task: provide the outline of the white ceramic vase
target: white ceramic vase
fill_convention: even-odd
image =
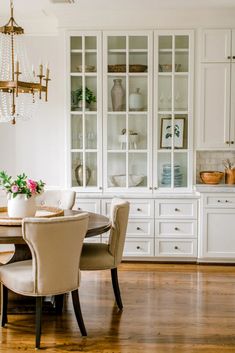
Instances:
[[[124,110],[124,106],[125,92],[123,87],[122,86],[122,80],[120,79],[115,79],[113,80],[114,84],[111,90],[111,95],[113,111],[122,111]]]
[[[36,201],[35,196],[33,196],[27,199],[26,195],[24,194],[20,194],[15,197],[16,198],[10,197],[8,200],[8,216],[11,218],[18,218],[31,217],[35,216],[36,212]]]
[[[143,101],[143,97],[141,93],[140,92],[140,88],[136,88],[136,90],[135,92],[130,94],[129,99],[129,109],[133,111],[136,111],[143,110],[144,105]]]

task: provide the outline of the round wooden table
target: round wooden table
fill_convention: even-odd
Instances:
[[[25,260],[31,258],[31,253],[29,249],[22,236],[22,230],[20,225],[0,225],[0,244],[15,244],[15,251],[13,256],[8,263],[13,262]],[[102,234],[110,230],[111,226],[110,220],[106,217],[102,215],[94,213],[86,212],[89,214],[88,229],[85,237],[90,237]],[[64,215],[67,216],[73,215],[85,212],[87,211],[64,210]]]

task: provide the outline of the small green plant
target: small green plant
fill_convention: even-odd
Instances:
[[[95,104],[96,100],[96,97],[91,90],[87,87],[85,87],[85,102],[89,104],[91,104],[93,101]],[[75,94],[78,102],[83,100],[83,88],[81,87],[76,90],[75,89]]]

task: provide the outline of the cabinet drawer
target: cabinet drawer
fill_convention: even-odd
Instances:
[[[171,237],[171,236],[180,238],[183,237],[196,237],[197,235],[197,222],[192,220],[193,221],[182,221],[176,222],[178,221],[167,220],[169,221],[156,221],[155,224],[155,235],[158,237]]]
[[[129,219],[127,230],[127,237],[153,237],[154,235],[154,221],[152,220],[135,220],[131,219],[130,221]]]
[[[130,238],[125,240],[124,250],[123,252],[123,256],[127,257],[131,256],[135,257],[142,256],[153,256],[154,252],[154,239],[152,238],[147,238],[143,240],[138,238]],[[106,243],[107,244],[109,240],[107,236],[102,236],[102,243]]]
[[[100,213],[100,200],[84,200],[78,199],[77,201],[76,199],[75,206],[74,205],[73,209],[78,210],[82,210],[90,212],[99,213]]]
[[[130,199],[126,200],[130,202],[130,209],[129,218],[153,218],[154,214],[154,201],[152,200],[133,199],[129,200]],[[102,211],[105,216],[109,215],[110,211],[111,199],[107,200],[102,200]]]
[[[125,243],[123,256],[129,257],[134,256],[138,257],[139,256],[153,256],[154,252],[154,239],[150,239],[152,238],[143,240],[137,239],[126,239]]]
[[[223,195],[225,194],[221,195],[205,196],[205,205],[211,207],[235,207],[235,196]]]
[[[155,207],[156,217],[163,218],[196,218],[197,216],[197,200],[156,200]]]
[[[196,239],[184,240],[162,239],[155,239],[155,256],[174,257],[196,257],[197,255],[197,241]]]

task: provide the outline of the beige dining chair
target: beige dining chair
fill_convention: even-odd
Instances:
[[[88,213],[83,213],[75,216],[48,218],[26,218],[23,220],[22,227],[23,238],[30,248],[32,255],[32,260],[21,261],[5,265],[0,267],[0,278],[2,294],[1,309],[1,326],[4,327],[7,322],[7,311],[8,289],[19,294],[32,297],[36,297],[36,348],[40,348],[41,326],[42,307],[43,297],[71,292],[72,296],[73,306],[76,317],[82,336],[86,336],[87,334],[82,315],[79,298],[78,289],[80,282],[80,273],[79,268],[80,256],[84,238],[88,227]]]
[[[45,190],[41,195],[37,196],[36,201],[37,205],[40,206],[46,206],[57,207],[63,209],[72,209],[74,205],[75,202],[76,192],[71,190]]]
[[[111,203],[110,214],[110,218],[112,225],[109,236],[109,240],[108,244],[100,243],[84,243],[81,256],[80,263],[80,270],[104,270],[109,269],[111,270],[111,274],[113,289],[117,305],[121,311],[123,307],[121,296],[118,280],[117,266],[121,263],[124,246],[129,213],[129,202],[118,198],[114,198]]]

